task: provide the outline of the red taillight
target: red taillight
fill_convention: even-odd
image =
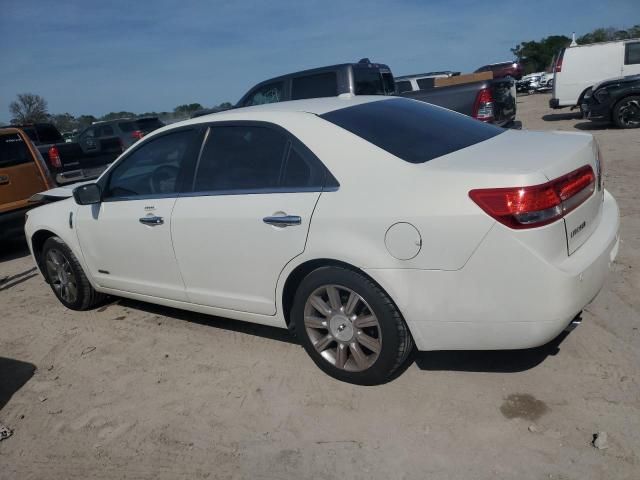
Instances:
[[[591,166],[585,166],[552,181],[539,185],[523,187],[483,189],[469,191],[470,198],[488,214],[501,223],[511,228],[520,229],[538,227],[548,224],[562,217],[577,207],[593,194],[595,187],[595,176]]]
[[[565,49],[562,49],[559,55],[555,65],[554,70],[555,73],[563,71],[562,70],[562,66]]]
[[[49,148],[48,153],[49,161],[51,165],[55,168],[62,168],[62,165],[60,156],[58,150],[56,146],[53,146]]]
[[[134,130],[131,135],[132,137],[133,138],[137,140],[141,139],[144,135],[144,133],[143,132],[139,130]]]
[[[475,100],[472,114],[473,118],[486,122],[490,122],[494,120],[493,98],[490,88],[483,88],[478,93]]]

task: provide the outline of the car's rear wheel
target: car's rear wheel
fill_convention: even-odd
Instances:
[[[95,291],[85,274],[77,258],[66,244],[58,237],[47,238],[43,246],[41,259],[45,276],[58,300],[66,307],[73,310],[86,310],[95,306],[104,300],[105,296]]]
[[[413,349],[412,337],[396,306],[384,291],[367,277],[353,270],[333,266],[316,269],[304,278],[297,290],[292,310],[292,326],[306,351],[320,368],[333,377],[346,382],[365,385],[381,384],[393,378]]]
[[[613,123],[620,128],[640,128],[640,96],[633,95],[622,99],[615,105],[612,114]]]

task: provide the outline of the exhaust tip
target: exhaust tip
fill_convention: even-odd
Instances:
[[[566,332],[570,332],[577,328],[581,323],[582,322],[581,313],[579,313],[568,325],[565,329],[564,331]]]

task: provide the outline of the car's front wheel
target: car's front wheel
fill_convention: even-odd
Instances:
[[[97,292],[91,285],[78,260],[71,250],[59,237],[54,236],[47,239],[44,244],[41,255],[41,260],[45,277],[59,301],[68,308],[74,310],[86,310],[98,305],[106,296]]]
[[[622,99],[616,104],[613,110],[612,115],[613,122],[620,128],[640,128],[640,96],[634,95]]]
[[[304,348],[318,366],[334,378],[351,383],[366,385],[372,385],[384,383],[393,378],[413,349],[412,337],[397,307],[383,290],[367,277],[353,270],[332,266],[317,269],[306,276],[297,289],[292,310],[292,325]]]

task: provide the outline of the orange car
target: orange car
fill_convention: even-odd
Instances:
[[[41,156],[28,137],[21,129],[10,128],[0,128],[0,240],[20,235],[23,231],[26,211],[38,204],[29,203],[29,198],[36,193],[53,188],[55,184]]]

